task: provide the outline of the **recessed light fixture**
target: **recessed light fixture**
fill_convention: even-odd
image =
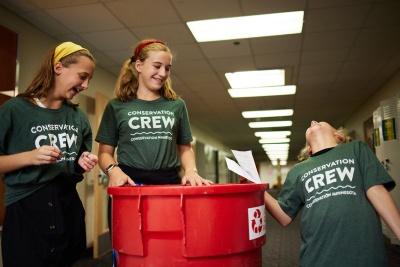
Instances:
[[[281,160],[287,160],[288,158],[288,156],[281,155],[283,156],[278,155],[274,156],[275,155],[268,155],[269,159],[272,160],[276,160],[281,159],[279,160],[283,159]]]
[[[292,126],[292,121],[265,121],[263,122],[250,122],[249,125],[250,128],[257,128],[274,127],[285,127]]]
[[[282,143],[288,143],[290,142],[290,138],[263,138],[259,140],[259,143],[263,144],[267,144]]]
[[[291,131],[266,131],[262,132],[255,132],[255,136],[263,138],[285,138],[290,135],[291,135]]]
[[[296,93],[296,86],[294,85],[289,85],[287,86],[282,86],[264,87],[250,88],[246,88],[228,89],[228,92],[232,98],[251,97],[273,96],[284,95],[292,95]]]
[[[295,11],[289,12],[268,14],[248,16],[225,18],[187,22],[188,27],[197,41],[198,42],[205,42],[225,40],[249,38],[291,34],[297,34],[302,32],[304,11]]]
[[[278,110],[264,110],[250,111],[246,111],[242,112],[242,116],[245,118],[255,118],[272,117],[291,116],[293,115],[293,109],[282,109]]]
[[[272,150],[270,151],[274,150],[274,151],[278,150],[283,151],[281,150],[286,150],[286,151],[288,150],[290,145],[285,143],[286,144],[263,144],[262,147],[266,150]]]
[[[225,73],[225,77],[226,77],[230,85],[230,87],[235,89],[240,88],[253,88],[271,86],[281,86],[285,85],[285,69],[274,69],[272,70],[245,71],[229,73]]]
[[[287,165],[287,160],[280,160],[279,163],[280,166],[284,166]],[[278,160],[271,160],[272,165],[277,166],[278,164]]]

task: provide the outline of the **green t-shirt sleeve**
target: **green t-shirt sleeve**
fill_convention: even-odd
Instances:
[[[185,144],[189,143],[193,140],[190,125],[189,117],[186,105],[184,101],[182,100],[181,114],[180,119],[178,131],[177,144]]]
[[[114,109],[110,101],[107,105],[105,109],[103,114],[95,141],[103,143],[110,145],[114,147],[117,147],[118,143],[118,134],[117,123]]]
[[[288,172],[287,177],[282,187],[278,197],[278,202],[283,211],[290,217],[294,220],[301,209],[304,205],[304,201],[303,192],[302,186],[300,182],[300,178],[297,175],[296,167]]]
[[[394,181],[384,168],[383,166],[371,149],[363,142],[357,142],[359,151],[360,159],[360,168],[363,172],[362,175],[364,178],[364,188],[365,192],[373,186],[381,184],[385,186],[388,191],[392,190],[396,185]]]

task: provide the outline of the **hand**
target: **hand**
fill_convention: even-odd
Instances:
[[[44,145],[34,150],[32,150],[33,156],[33,165],[39,165],[56,163],[58,161],[57,160],[61,159],[62,153],[62,151],[57,148],[53,146]]]
[[[208,185],[215,184],[211,181],[203,178],[195,171],[193,170],[189,170],[185,172],[185,174],[182,179],[182,184],[185,185],[197,186]]]
[[[134,186],[136,185],[132,179],[127,175],[118,167],[114,167],[113,169],[108,172],[109,180],[108,188],[109,187],[118,187],[123,186],[126,184],[128,184]]]
[[[80,157],[78,161],[78,163],[81,168],[87,172],[90,172],[98,162],[98,158],[96,155],[92,154],[89,152],[83,152]]]

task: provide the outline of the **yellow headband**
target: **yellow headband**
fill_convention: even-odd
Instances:
[[[55,64],[60,61],[60,59],[68,55],[80,50],[85,50],[89,52],[88,50],[82,47],[81,46],[71,42],[65,42],[56,47],[54,55],[54,61],[53,63]]]

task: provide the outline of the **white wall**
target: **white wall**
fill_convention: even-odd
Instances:
[[[359,140],[364,140],[363,123],[372,116],[374,110],[380,106],[380,101],[392,98],[398,93],[400,92],[400,69],[386,84],[369,99],[365,102],[361,108],[359,109],[345,122],[344,127],[350,132],[354,130],[355,132],[355,138]]]

